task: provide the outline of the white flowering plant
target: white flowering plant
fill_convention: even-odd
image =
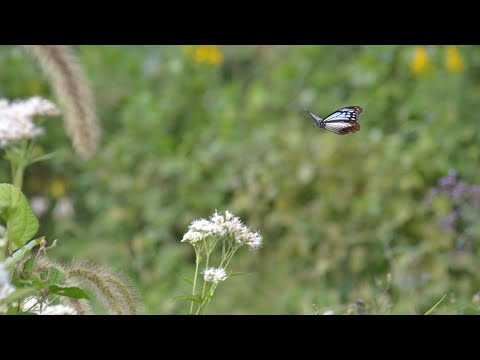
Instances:
[[[209,219],[202,219],[196,220],[191,223],[187,232],[183,237],[182,242],[190,243],[193,247],[195,252],[195,272],[192,284],[192,291],[189,296],[176,298],[176,299],[191,301],[189,314],[206,314],[208,306],[218,285],[230,277],[241,273],[227,273],[227,268],[233,256],[240,247],[245,246],[251,250],[259,248],[262,244],[262,237],[259,232],[254,232],[244,224],[238,217],[227,211],[223,214],[216,211]],[[198,287],[198,278],[203,274],[203,285]],[[204,262],[203,270],[200,270],[203,264]],[[217,266],[212,266],[215,262]]]
[[[22,187],[25,170],[31,164],[51,157],[51,155],[33,156],[35,138],[43,134],[43,130],[33,118],[35,116],[55,116],[61,114],[55,104],[38,96],[27,100],[11,102],[0,98],[0,147],[4,153],[4,158],[10,163],[12,183],[0,183],[0,314],[72,315],[93,313],[90,300],[97,300],[110,314],[134,314],[138,312],[139,303],[136,291],[129,281],[123,275],[113,272],[108,268],[79,261],[66,266],[51,261],[47,255],[48,251],[56,246],[56,240],[48,244],[45,236],[35,237],[39,228],[39,222],[28,201],[22,192]],[[36,203],[37,212],[39,207]]]

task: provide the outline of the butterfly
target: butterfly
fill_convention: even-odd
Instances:
[[[305,109],[315,120],[314,124],[322,129],[328,130],[337,133],[335,134],[343,135],[355,132],[360,130],[360,125],[357,121],[359,116],[363,110],[360,106],[349,106],[337,110],[329,115],[323,119],[316,115]]]

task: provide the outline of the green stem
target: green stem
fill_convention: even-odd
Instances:
[[[16,167],[14,162],[12,161],[10,161],[11,176],[12,182],[15,177],[16,171]]]
[[[205,269],[207,269],[208,268],[209,262],[210,253],[208,253],[206,254],[206,258]],[[205,280],[204,279],[204,284],[202,290],[202,299],[204,302],[203,298],[204,299],[206,284]],[[202,303],[203,305],[203,302]]]
[[[200,254],[198,249],[194,246],[195,251],[196,255],[196,266],[194,279],[193,284],[192,293],[192,297],[195,297],[196,287],[196,283],[198,272],[199,265],[201,260]],[[192,300],[190,310],[190,315],[192,314],[193,310],[193,306],[194,302]]]
[[[33,248],[34,247],[40,244],[45,238],[46,237],[40,237],[29,242],[4,261],[4,264],[6,268],[11,270],[14,269],[15,265],[23,258],[28,255]]]
[[[241,247],[239,246],[235,246],[230,252],[226,251],[225,257],[223,257],[219,266],[219,268],[223,268],[222,267],[226,270],[230,261],[233,257],[234,253]],[[202,313],[206,314],[207,309],[211,299],[212,298],[218,284],[213,284],[210,289],[209,292],[209,297],[205,303],[202,303],[202,305],[199,309],[198,313],[204,305],[204,312]],[[226,262],[224,266],[223,263],[225,260],[226,260]]]
[[[19,189],[21,190],[22,189],[23,181],[23,177],[25,168],[21,165],[20,165],[16,167],[16,170],[13,179],[13,185]]]
[[[14,186],[21,190],[23,185],[23,180],[24,174],[26,167],[30,164],[31,160],[31,154],[33,147],[33,141],[23,141],[20,146],[21,146],[21,157],[16,158],[16,162],[11,160],[12,178]]]
[[[431,309],[424,314],[424,315],[428,315],[431,314],[434,309],[440,304],[447,295],[446,293]]]

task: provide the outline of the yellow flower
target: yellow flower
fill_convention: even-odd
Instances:
[[[446,46],[446,56],[445,65],[448,71],[453,72],[458,72],[463,70],[464,68],[464,62],[462,57],[456,46]]]
[[[195,62],[200,63],[207,63],[213,65],[219,65],[224,61],[224,56],[219,46],[215,45],[202,45],[194,46],[189,45],[185,46],[182,46],[182,51],[186,54],[192,57]]]
[[[427,67],[429,60],[427,51],[425,47],[421,46],[417,46],[414,50],[414,54],[413,59],[410,65],[410,67],[411,71],[415,74],[420,74],[424,72],[427,68]]]
[[[65,184],[63,180],[58,178],[56,178],[50,181],[50,191],[53,197],[57,199],[64,197],[66,193],[66,188]]]
[[[220,65],[223,61],[223,54],[218,46],[214,45],[203,45],[198,47],[197,46],[194,56],[195,61],[200,63],[204,62],[209,63],[213,65]]]

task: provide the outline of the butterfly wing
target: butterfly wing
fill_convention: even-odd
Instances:
[[[324,129],[337,133],[335,134],[344,135],[355,132],[360,130],[360,125],[358,122],[346,121],[335,121],[337,122],[332,122],[324,123]]]
[[[348,106],[350,107],[345,107],[338,110],[332,113],[323,119],[323,122],[340,121],[357,121],[359,116],[363,111],[362,107],[356,106]]]
[[[348,106],[340,109],[330,114],[324,119],[321,122],[322,127],[327,130],[334,132],[340,135],[343,135],[358,131],[360,130],[360,125],[357,121],[359,116],[363,110],[360,106]]]

